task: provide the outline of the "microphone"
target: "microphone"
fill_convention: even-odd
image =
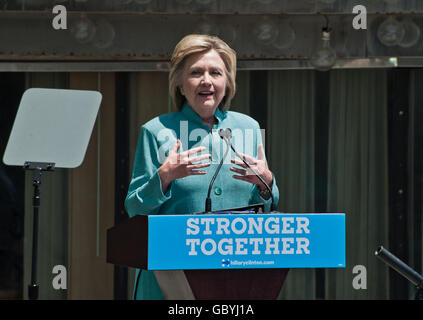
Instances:
[[[210,213],[212,208],[211,200],[210,195],[212,187],[217,176],[229,151],[229,146],[221,160],[219,165],[209,185],[207,197],[205,203],[205,213]],[[224,130],[220,129],[219,132],[219,136],[222,138],[221,132]]]
[[[421,290],[423,290],[423,277],[410,267],[382,246],[379,246],[376,250],[375,255],[379,258],[385,263],[407,279],[414,285]]]
[[[222,139],[226,138],[230,140],[232,137],[232,133],[230,128],[226,128],[228,129],[220,129],[218,133],[219,133],[219,135]]]
[[[219,136],[227,143],[228,147],[227,149],[229,150],[229,147],[233,150],[236,156],[241,159],[244,163],[254,174],[254,175],[258,177],[260,181],[261,181],[268,191],[271,197],[271,208],[270,212],[275,210],[274,202],[274,198],[271,190],[269,186],[259,174],[253,169],[251,167],[244,159],[234,148],[230,141],[231,137],[232,137],[232,133],[230,128],[224,129],[226,130],[220,129],[219,132]]]

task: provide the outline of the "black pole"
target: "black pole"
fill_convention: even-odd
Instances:
[[[24,167],[25,170],[33,170],[33,184],[34,188],[33,201],[33,226],[32,249],[32,254],[31,277],[31,282],[28,286],[28,296],[29,300],[37,300],[39,295],[39,285],[37,282],[37,274],[38,240],[39,218],[40,196],[41,174],[42,171],[53,171],[56,164],[52,163],[25,162]]]
[[[40,200],[40,189],[39,187],[41,183],[41,170],[37,168],[33,172],[33,184],[34,188],[33,203],[33,226],[32,249],[32,257],[31,278],[31,282],[28,286],[28,296],[30,300],[38,300],[39,286],[37,283],[37,264],[38,242],[39,214]]]

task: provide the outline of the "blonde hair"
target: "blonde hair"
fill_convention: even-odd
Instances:
[[[236,52],[228,46],[223,40],[215,36],[196,34],[192,34],[186,36],[177,44],[171,57],[169,79],[169,89],[172,102],[180,111],[186,99],[180,92],[180,87],[182,83],[182,72],[186,58],[196,53],[206,52],[210,50],[214,50],[219,54],[225,65],[225,70],[227,81],[225,95],[220,104],[219,108],[229,107],[229,105],[236,92]]]

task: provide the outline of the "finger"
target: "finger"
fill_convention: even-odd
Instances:
[[[204,163],[206,164],[200,164],[188,165],[185,167],[189,170],[198,169],[206,167],[208,167],[212,164],[208,163]]]
[[[192,163],[208,159],[211,159],[211,155],[209,154],[206,154],[197,156],[189,158],[188,159],[191,164]]]
[[[179,149],[181,145],[181,142],[178,138],[174,146],[172,147],[171,152],[176,153]]]
[[[207,147],[202,146],[200,147],[198,147],[190,149],[184,152],[187,156],[197,153],[202,152],[207,149],[205,148]]]
[[[244,168],[245,168],[249,167],[242,161],[237,159],[231,159],[231,162],[236,165],[240,166]]]
[[[231,167],[230,170],[234,172],[238,173],[243,176],[247,177],[248,176],[256,176],[256,172],[252,169],[250,168],[242,169]]]
[[[247,175],[247,170],[243,169],[239,169],[234,167],[231,167],[230,170],[239,174],[242,176],[243,176]]]
[[[251,178],[248,176],[242,176],[236,175],[232,175],[233,178],[239,180],[247,182],[252,183]]]
[[[204,175],[208,173],[206,171],[194,170],[193,170],[188,174],[193,175]]]
[[[258,155],[257,159],[260,160],[264,160],[265,158],[263,147],[263,146],[261,143],[258,147]]]
[[[246,161],[250,164],[255,162],[256,160],[256,159],[248,155],[241,153],[237,153],[237,155]]]

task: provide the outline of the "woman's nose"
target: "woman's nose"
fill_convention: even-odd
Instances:
[[[211,78],[209,74],[210,73],[205,72],[202,79],[201,83],[205,85],[210,85],[211,83]]]

